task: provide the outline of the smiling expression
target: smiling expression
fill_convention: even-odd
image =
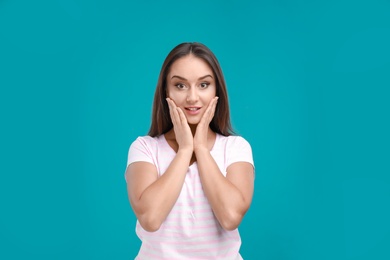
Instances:
[[[167,96],[173,100],[178,107],[182,109],[190,125],[195,125],[199,123],[210,102],[216,95],[215,77],[210,65],[202,59],[190,54],[181,58],[180,58],[173,63],[167,76]]]

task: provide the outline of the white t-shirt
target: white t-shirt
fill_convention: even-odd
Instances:
[[[198,171],[197,162],[194,162],[188,169],[181,192],[174,206],[158,231],[152,232],[145,231],[137,220],[136,232],[142,243],[137,259],[230,259],[234,260],[242,259],[239,253],[241,239],[238,230],[228,231],[223,229],[214,215],[211,207],[203,191]],[[154,137],[149,136],[139,137],[133,142],[129,149],[127,166],[132,163],[142,161],[154,164],[160,177],[164,173],[177,153],[169,145],[164,136]],[[223,136],[217,133],[215,144],[210,152],[224,176],[229,165],[236,162],[247,162],[254,165],[250,144],[243,138],[239,136]]]

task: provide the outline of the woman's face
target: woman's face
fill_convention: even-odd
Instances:
[[[179,108],[181,108],[186,116],[187,120],[190,125],[195,125],[199,123],[210,102],[216,95],[216,88],[215,77],[210,66],[202,59],[189,54],[177,60],[172,64],[166,80],[167,80],[167,96],[172,99]]]

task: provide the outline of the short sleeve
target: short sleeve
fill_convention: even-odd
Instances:
[[[148,162],[153,164],[154,163],[153,156],[153,148],[150,140],[146,137],[138,137],[131,145],[129,149],[127,162],[127,166],[132,163],[135,162],[141,161]]]
[[[127,165],[126,170],[129,165],[134,162],[148,162],[154,164],[155,164],[154,155],[155,154],[154,149],[154,139],[148,136],[143,136],[145,137],[139,137],[131,144],[128,152]],[[125,177],[126,179],[126,174]]]
[[[254,163],[253,159],[252,150],[250,145],[248,141],[246,141],[243,137],[239,136],[234,136],[228,141],[227,148],[227,158],[226,165],[227,167],[232,164],[236,162],[246,162],[250,163],[254,168]]]

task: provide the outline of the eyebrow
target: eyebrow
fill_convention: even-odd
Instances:
[[[176,78],[180,78],[178,79],[186,81],[188,80],[182,77],[177,75],[173,75],[171,78],[171,79]],[[214,78],[210,75],[206,75],[201,77],[197,80],[202,80],[208,77]]]

